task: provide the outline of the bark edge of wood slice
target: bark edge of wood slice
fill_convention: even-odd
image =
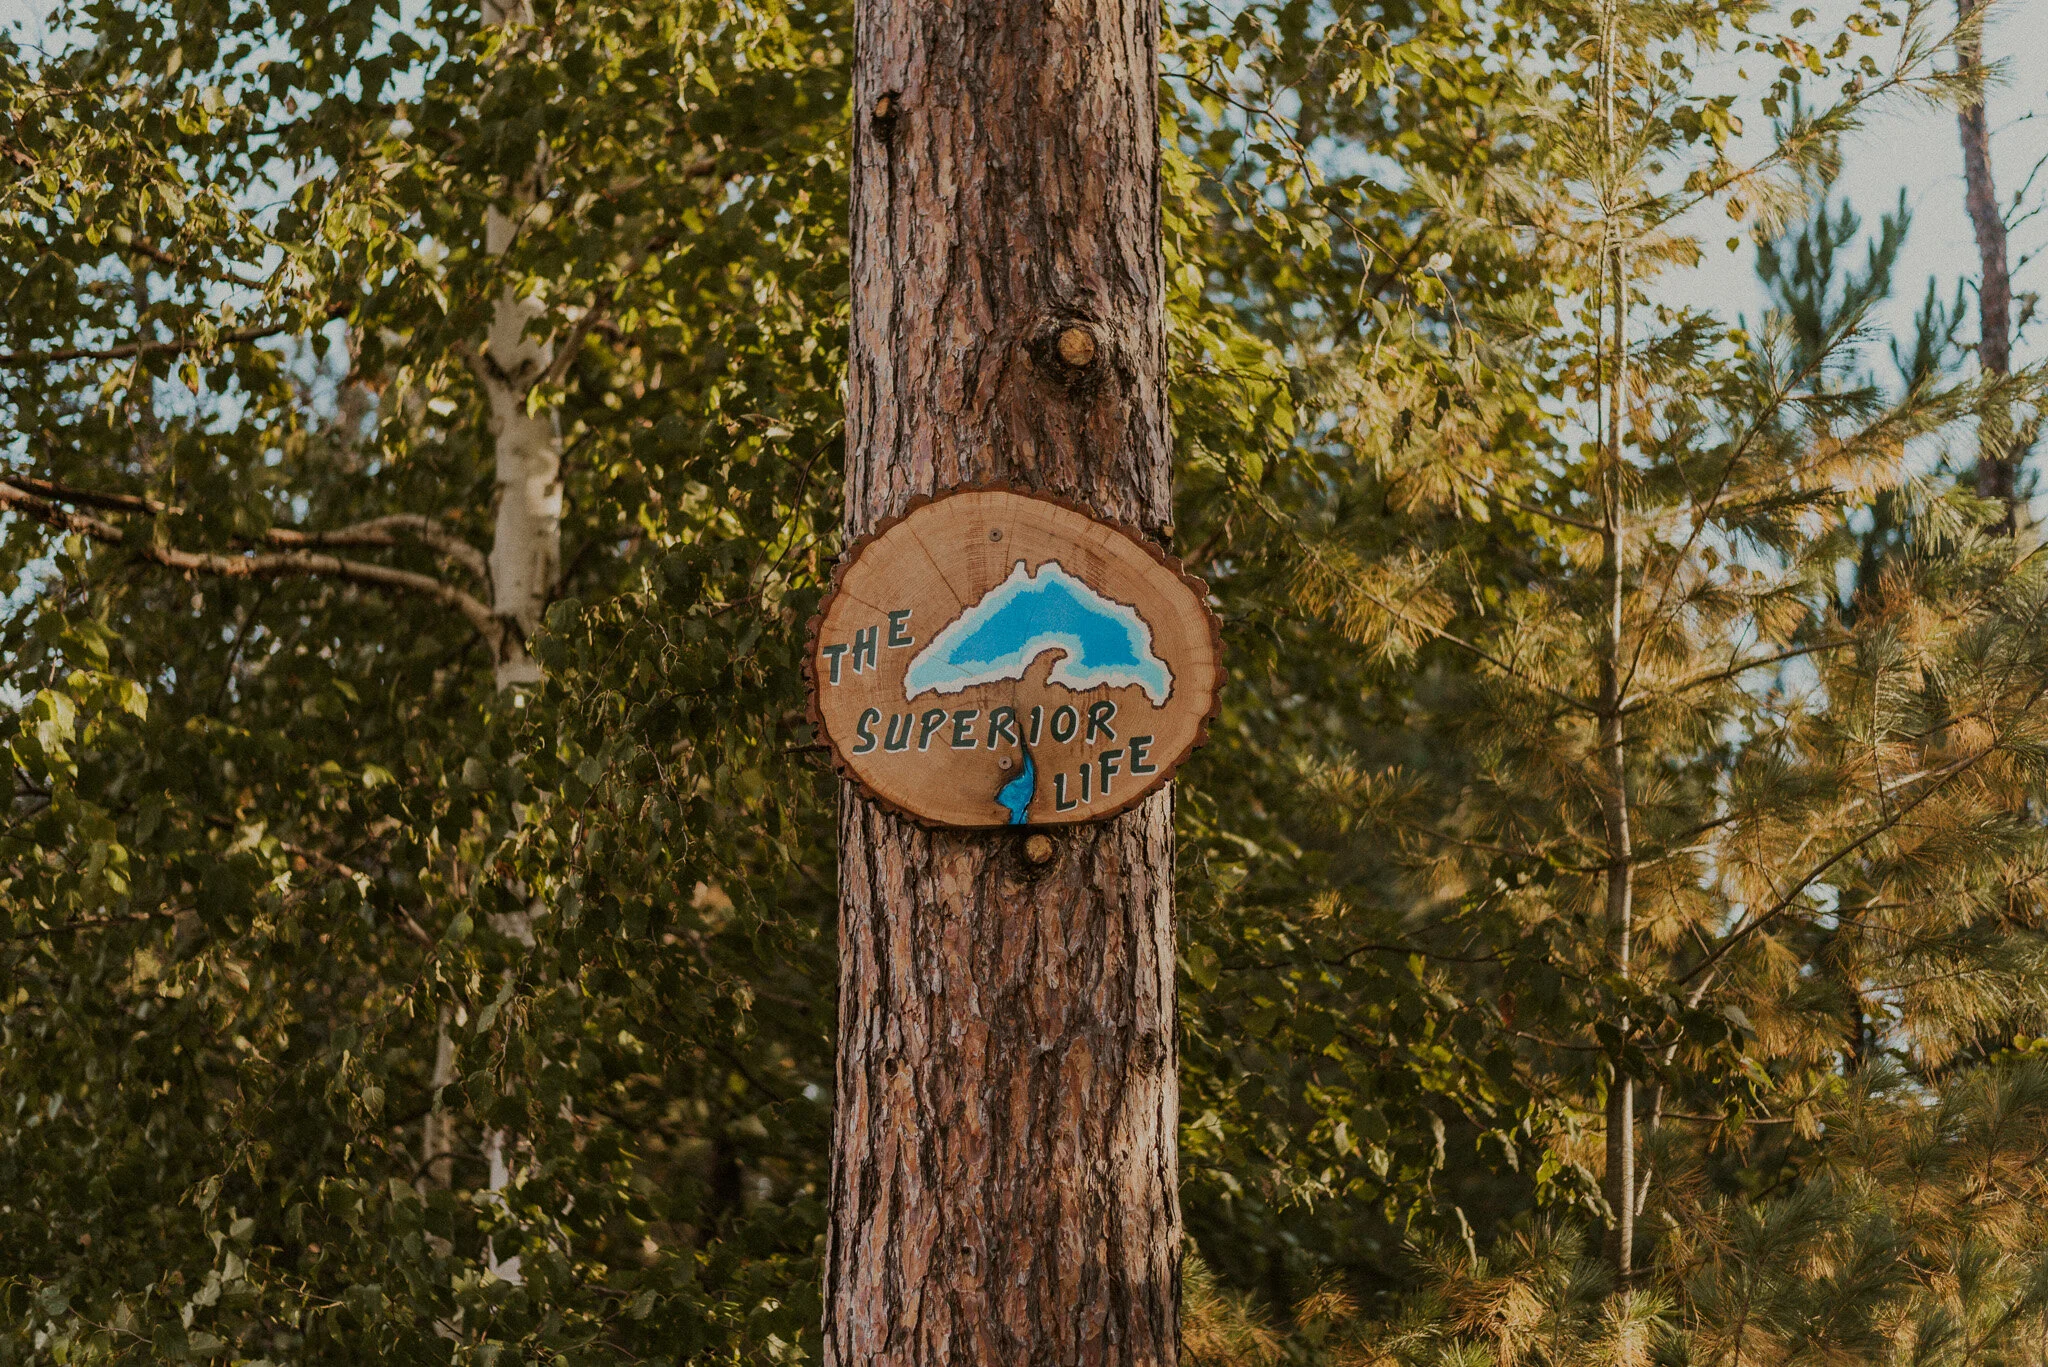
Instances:
[[[1126,810],[1165,784],[1208,735],[1223,685],[1221,633],[1203,581],[1133,527],[1106,520],[1070,500],[1005,484],[976,484],[919,497],[846,550],[807,632],[804,662],[809,719],[838,772],[870,799],[928,826],[959,828],[1043,827],[1104,820]]]

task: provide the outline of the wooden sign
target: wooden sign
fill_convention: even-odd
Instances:
[[[962,827],[1065,824],[1101,819],[1122,811],[1162,784],[1205,737],[1221,685],[1220,636],[1202,583],[1140,537],[1059,500],[1004,488],[969,488],[921,502],[859,543],[843,564],[813,626],[808,655],[812,716],[840,771],[886,805],[929,824]]]

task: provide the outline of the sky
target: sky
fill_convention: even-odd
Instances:
[[[1956,280],[1978,275],[1978,255],[1965,207],[1962,162],[1956,120],[1951,112],[1902,103],[1876,115],[1844,148],[1844,166],[1831,191],[1852,203],[1872,233],[1880,216],[1894,208],[1902,187],[1914,219],[1895,271],[1895,293],[1880,319],[1892,332],[1908,334],[1930,275],[1938,279],[1943,300],[1953,299]],[[1987,100],[1994,177],[2001,200],[2007,204],[2048,152],[2048,0],[2012,0],[1993,13],[1985,33],[1985,59],[2000,64],[2000,81]],[[1711,306],[1724,313],[1755,311],[1761,300],[1752,251],[1746,242],[1737,253],[1712,249],[1706,267],[1682,286],[1683,302]],[[2016,293],[2048,292],[2048,211],[2013,228],[2008,252]],[[2048,360],[2048,320],[2030,327],[2015,348],[2015,362]],[[1847,3],[1802,0],[1823,12],[1816,33],[1850,8]],[[2027,203],[2048,206],[2048,167],[2043,167]],[[1973,340],[1976,334],[1974,294],[1963,336]],[[1751,110],[1750,132],[1769,126]],[[1752,74],[1762,74],[1763,64],[1751,63]],[[1726,80],[1732,71],[1708,74]]]
[[[1897,292],[1880,320],[1896,333],[1907,333],[1930,276],[1939,280],[1943,299],[1952,297],[1956,281],[1978,273],[1976,250],[1964,204],[1960,149],[1953,115],[1923,107],[1901,106],[1879,115],[1845,149],[1844,167],[1833,189],[1856,207],[1870,227],[1895,204],[1902,187],[1915,218],[1896,271]],[[2002,64],[2002,81],[1989,97],[1994,172],[2001,198],[2007,202],[2048,154],[2048,0],[2007,0],[1990,21],[1985,47],[1987,58]],[[1712,306],[1725,315],[1757,312],[1762,300],[1748,243],[1735,253],[1713,249],[1705,268],[1674,284],[1673,301]],[[2020,224],[2010,236],[2015,292],[2048,292],[2048,212]],[[32,39],[44,36],[49,0],[0,0],[0,24],[14,25]],[[2031,327],[2014,348],[2016,362],[2048,360],[2048,321]],[[1823,22],[1847,12],[1851,0],[1820,0]],[[2048,168],[2044,168],[2028,202],[2048,206]],[[1706,73],[1710,79],[1737,82],[1731,69]],[[1752,109],[1751,131],[1768,126]],[[1966,335],[1974,335],[1974,306]]]

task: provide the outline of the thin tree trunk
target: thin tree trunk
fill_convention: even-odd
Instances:
[[[1605,876],[1605,907],[1611,963],[1624,983],[1632,976],[1632,931],[1633,855],[1621,689],[1624,544],[1619,507],[1620,481],[1618,472],[1610,476],[1606,557],[1611,593],[1600,670],[1600,802],[1608,847],[1608,864]],[[1635,1170],[1634,1082],[1617,1060],[1610,1086],[1606,1122],[1606,1195],[1612,1212],[1607,1251],[1617,1283],[1625,1285],[1632,1272],[1635,1216],[1645,1193],[1638,1193]],[[1610,461],[1618,461],[1618,437],[1610,427]],[[1625,1014],[1618,1023],[1622,1038],[1628,1039],[1633,1024]],[[1610,422],[1618,422],[1623,406],[1618,398],[1612,404]],[[1625,288],[1620,269],[1613,276]]]
[[[449,1032],[451,1012],[445,1005],[438,1015],[435,1059],[430,1080],[432,1100],[428,1114],[422,1123],[421,1161],[416,1185],[423,1196],[429,1187],[444,1189],[451,1185],[450,1164],[454,1148],[451,1117],[445,1109],[441,1092],[455,1080],[455,1055],[452,1037]]]
[[[494,680],[500,690],[538,684],[543,673],[528,648],[559,577],[562,498],[559,428],[555,412],[530,413],[527,400],[531,389],[552,363],[552,345],[524,333],[540,307],[506,284],[494,304],[492,323],[475,367],[490,406],[496,472],[493,545],[488,560],[493,613],[504,627],[495,643]],[[422,1183],[448,1184],[453,1146],[453,1118],[437,1105],[422,1124]],[[489,255],[502,258],[517,237],[518,221],[493,207],[486,212],[485,243]],[[454,1049],[445,1010],[438,1025],[432,1085],[437,1092],[454,1080]],[[484,0],[486,26],[533,24],[531,0]],[[491,1191],[501,1191],[509,1181],[504,1131],[492,1130],[483,1138]],[[533,901],[523,909],[493,916],[495,929],[531,947],[531,923],[539,904]],[[537,197],[545,181],[544,149],[514,194],[521,205]],[[517,1256],[499,1264],[493,1246],[486,1256],[491,1269],[506,1280],[519,1281]]]
[[[1033,863],[1018,835],[922,830],[847,791],[842,793],[839,1045],[824,1350],[827,1367],[1172,1364],[1178,1359],[1179,1240],[1171,797],[1163,792],[1109,823],[1061,831]],[[923,492],[996,479],[1047,489],[1164,537],[1170,518],[1156,97],[1157,0],[997,0],[971,7],[926,0],[858,0],[856,15],[852,334],[845,531],[858,537]]]
[[[550,343],[526,336],[525,327],[540,310],[536,301],[520,298],[508,283],[496,301],[480,374],[490,405],[496,467],[493,546],[489,557],[493,611],[504,624],[494,669],[499,688],[537,685],[542,674],[527,645],[538,628],[559,573],[562,496],[559,423],[553,410],[529,413],[527,398],[536,380],[546,373],[553,357]],[[530,0],[484,0],[485,23],[492,25],[528,25],[534,22]],[[486,217],[486,250],[495,258],[508,252],[520,225],[493,207]],[[545,179],[545,167],[538,159],[515,196],[522,205],[536,197]]]
[[[1602,41],[1601,116],[1609,163],[1608,239],[1602,262],[1605,312],[1602,327],[1603,560],[1609,594],[1600,665],[1600,804],[1608,847],[1604,897],[1610,954],[1617,976],[1626,983],[1631,973],[1633,855],[1623,712],[1625,554],[1623,445],[1627,406],[1628,252],[1613,217],[1617,211],[1619,143],[1615,104],[1616,14],[1611,0],[1604,15]],[[1617,1058],[1610,1085],[1607,1108],[1605,1193],[1611,1212],[1606,1251],[1618,1286],[1625,1288],[1632,1273],[1635,1217],[1642,1196],[1636,1184],[1634,1084]],[[1623,1040],[1629,1038],[1632,1022],[1625,1016],[1617,1023]]]
[[[1979,98],[1961,109],[1958,118],[1966,184],[1966,203],[1980,257],[1980,365],[1985,375],[2002,377],[2010,374],[2012,288],[2009,271],[2006,227],[1999,207],[1992,170],[1987,115],[1984,102]],[[2010,533],[2017,523],[2017,462],[2008,421],[2001,421],[2001,411],[1986,414],[1980,434],[1978,493],[2003,500],[2007,509],[2002,529]],[[1965,71],[1982,67],[1981,29],[1970,22],[1982,8],[1982,0],[1958,0],[1959,16],[1966,22],[1957,44],[1959,62]]]

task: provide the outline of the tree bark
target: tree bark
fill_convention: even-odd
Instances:
[[[527,644],[537,630],[559,576],[562,498],[559,425],[554,411],[529,412],[528,395],[553,361],[551,342],[526,336],[526,327],[540,309],[508,284],[501,288],[483,349],[467,354],[489,403],[495,462],[493,545],[487,561],[493,619],[494,681],[499,690],[537,685],[544,677]],[[450,1185],[455,1120],[437,1103],[422,1124],[420,1185]],[[455,1079],[455,1053],[446,1009],[439,1020],[431,1084],[436,1096]],[[485,248],[492,257],[504,257],[517,237],[518,221],[493,207],[485,215]],[[483,1137],[490,1192],[501,1192],[509,1184],[505,1131],[492,1129]],[[484,0],[483,16],[486,26],[532,25],[532,0]],[[535,943],[530,926],[539,904],[530,902],[524,909],[492,916],[497,931],[530,947]],[[515,190],[521,205],[537,198],[545,179],[545,147]],[[504,1281],[520,1282],[518,1256],[499,1262],[493,1244],[487,1244],[486,1265]]]
[[[1179,1243],[1171,796],[1165,791],[1112,821],[1033,839],[1034,862],[1019,834],[924,830],[865,801],[842,790],[839,1048],[824,1340],[827,1367],[1170,1364],[1178,1360]],[[1050,491],[1163,538],[1170,530],[1170,464],[1160,243],[1156,0],[1001,0],[965,7],[928,0],[860,0],[857,9],[852,239],[854,281],[845,530],[854,539],[922,493],[998,479]]]
[[[1966,186],[1966,203],[1980,257],[1980,367],[1987,376],[2009,376],[2012,296],[2005,224],[1997,200],[1991,162],[1987,114],[1984,102],[1977,98],[1958,113]],[[1989,414],[1979,434],[1978,493],[2003,500],[2007,509],[2003,529],[2010,533],[2017,521],[2017,462],[2012,449],[2010,425]],[[1982,0],[1958,0],[1958,12],[1965,25],[1957,41],[1958,61],[1965,71],[1982,67],[1981,29],[1970,22],[1982,8]]]
[[[493,610],[502,624],[495,664],[495,680],[500,689],[538,684],[543,674],[528,649],[559,576],[563,494],[560,476],[561,445],[557,417],[553,410],[530,413],[527,396],[552,363],[552,345],[526,335],[526,325],[540,312],[537,302],[520,297],[508,283],[496,302],[479,375],[489,401],[495,458],[494,537],[489,559]],[[494,208],[487,211],[486,250],[493,258],[505,255],[517,235],[518,221]],[[484,15],[487,25],[532,25],[531,0],[484,0]],[[537,197],[546,173],[539,159],[516,192],[522,205]]]
[[[1628,325],[1631,283],[1624,225],[1610,223],[1601,261],[1603,310],[1601,347],[1603,480],[1603,570],[1609,590],[1601,656],[1599,693],[1600,805],[1609,852],[1604,891],[1611,963],[1623,984],[1631,978],[1633,931],[1633,848],[1624,718],[1626,563],[1624,451],[1628,413]],[[1635,1090],[1623,1058],[1615,1058],[1607,1102],[1605,1146],[1605,1195],[1611,1212],[1605,1250],[1617,1289],[1626,1294],[1632,1275],[1638,1193],[1635,1158]],[[1603,135],[1610,168],[1619,162],[1616,88],[1617,6],[1610,0],[1603,11],[1600,97]],[[1625,1012],[1616,1022],[1622,1040],[1630,1039],[1633,1023]]]

